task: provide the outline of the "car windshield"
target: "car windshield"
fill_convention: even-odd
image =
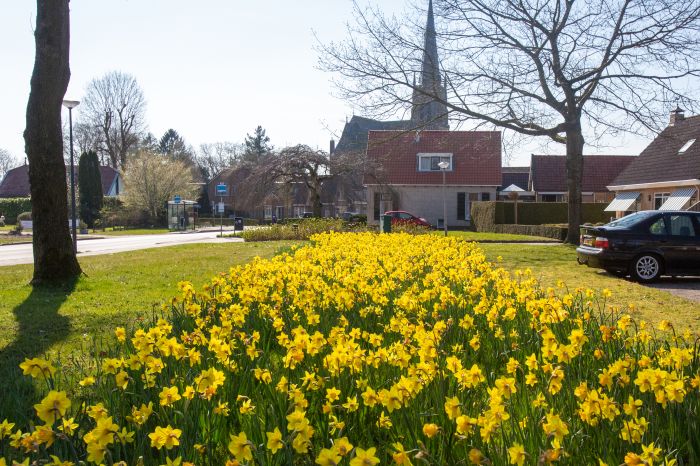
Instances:
[[[628,227],[646,219],[657,213],[653,211],[646,211],[644,212],[639,212],[631,214],[604,225],[610,227]]]

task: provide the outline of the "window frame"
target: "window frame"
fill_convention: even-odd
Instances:
[[[454,160],[453,153],[417,153],[417,168],[418,172],[426,172],[424,173],[439,172],[443,170],[436,166],[446,158],[450,165],[445,171],[450,172],[454,171]],[[424,169],[422,165],[422,159],[430,159],[430,169]],[[433,159],[438,159],[434,164]]]

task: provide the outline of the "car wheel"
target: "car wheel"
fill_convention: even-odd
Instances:
[[[660,258],[653,254],[644,254],[639,256],[634,260],[631,271],[633,277],[640,282],[653,282],[661,275],[662,265]]]

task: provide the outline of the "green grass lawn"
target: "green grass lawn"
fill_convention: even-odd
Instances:
[[[24,353],[31,354],[48,350],[69,351],[80,345],[84,335],[100,335],[116,326],[124,325],[140,317],[146,316],[164,300],[177,294],[176,283],[182,280],[188,280],[199,286],[221,271],[226,271],[231,266],[248,262],[255,256],[269,257],[290,243],[263,243],[197,244],[150,249],[116,254],[85,257],[79,259],[85,275],[78,280],[73,289],[49,288],[32,289],[28,284],[32,273],[32,265],[0,267],[0,354],[5,357],[12,353]]]
[[[558,242],[551,238],[514,234],[513,234],[467,231],[448,231],[448,236],[455,236],[469,241],[484,242]],[[433,233],[436,234],[443,235],[444,234],[441,230]]]
[[[151,228],[115,229],[110,227],[103,231],[99,229],[94,231],[94,235],[105,236],[112,236],[135,235],[139,235],[162,234],[169,233],[169,230],[166,228]],[[90,233],[93,234],[92,230]]]
[[[0,245],[6,244],[27,243],[27,242],[31,243],[33,237],[26,235],[20,236],[10,235],[0,232]]]
[[[578,265],[576,261],[576,255],[574,246],[562,245],[480,244],[489,260],[496,261],[498,256],[502,257],[501,266],[509,270],[529,268],[544,286],[555,286],[559,280],[563,281],[570,290],[580,287],[590,288],[599,292],[604,289],[608,289],[613,293],[607,303],[627,311],[629,304],[633,304],[634,310],[630,313],[636,317],[655,323],[665,319],[671,321],[678,330],[689,328],[696,332],[700,332],[700,304],[672,295],[668,292],[641,285],[626,279],[617,278],[601,270]]]

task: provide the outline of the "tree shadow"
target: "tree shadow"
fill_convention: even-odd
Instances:
[[[13,309],[18,328],[15,340],[9,345],[0,351],[0,378],[4,395],[10,396],[0,396],[0,420],[8,418],[14,422],[25,423],[32,415],[32,407],[38,397],[37,384],[28,376],[24,376],[18,365],[26,358],[42,357],[52,345],[64,339],[69,335],[71,327],[69,318],[58,314],[58,310],[74,290],[78,279],[59,285],[48,285],[34,286],[25,300]]]

